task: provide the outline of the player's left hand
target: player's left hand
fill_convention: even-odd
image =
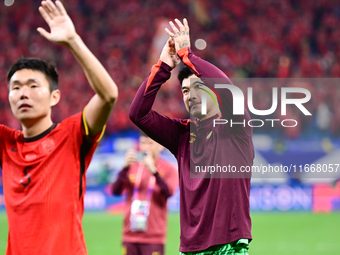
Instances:
[[[77,34],[76,33],[74,25],[72,21],[68,15],[62,3],[58,0],[54,4],[51,0],[42,1],[40,8],[39,6],[39,11],[44,19],[47,23],[50,29],[50,34],[44,29],[40,27],[37,29],[40,34],[48,40],[52,42],[64,44],[69,44],[69,42],[75,38]]]
[[[147,154],[144,159],[143,162],[147,169],[153,174],[155,174],[157,171],[157,169],[155,165],[155,161],[151,152],[147,152]]]
[[[176,50],[177,51],[182,48],[187,47],[191,48],[190,47],[189,27],[188,24],[187,19],[183,18],[183,23],[177,19],[175,19],[176,24],[178,25],[179,29],[175,26],[175,25],[171,20],[169,23],[173,31],[173,32],[166,28],[165,29],[169,36],[173,38],[175,42]]]
[[[167,64],[173,69],[180,64],[181,61],[180,60],[176,53],[175,43],[173,38],[169,38],[165,45],[164,46],[160,56],[160,60],[165,63]]]

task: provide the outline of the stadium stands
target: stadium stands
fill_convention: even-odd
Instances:
[[[196,54],[217,65],[231,77],[269,77],[276,78],[299,77],[303,78],[340,77],[340,0],[311,1],[307,0],[293,1],[286,0],[278,1],[247,0],[213,1],[204,0],[196,1],[183,0],[165,1],[150,0],[146,1],[129,0],[125,1],[85,0],[69,0],[65,3],[78,31],[89,47],[107,68],[119,87],[119,99],[107,128],[110,133],[136,128],[128,118],[128,109],[138,87],[149,72],[152,43],[157,27],[157,21],[161,18],[170,19],[186,17],[191,25],[192,41],[202,37],[207,43],[207,48],[201,51],[195,50]],[[75,59],[61,46],[56,46],[42,38],[35,28],[46,25],[38,13],[39,1],[25,1],[8,7],[0,6],[0,84],[0,122],[14,128],[20,128],[19,123],[13,119],[8,105],[6,82],[6,71],[15,60],[22,56],[38,57],[56,63],[60,76],[60,86],[62,93],[62,103],[57,106],[53,118],[57,122],[81,110],[93,94]],[[304,121],[303,117],[294,112],[289,113],[302,121],[298,129],[284,133],[291,138],[300,136],[303,128],[313,127],[321,132],[327,132],[336,136],[340,136],[340,87],[325,88],[320,84],[308,86],[312,94],[311,106],[313,121]],[[162,89],[155,108],[161,113],[174,117],[185,117],[186,113],[182,102],[180,90],[171,88],[178,86],[175,79]],[[256,91],[257,98],[254,104],[263,102],[261,96],[266,87],[257,86]],[[258,108],[266,107],[266,102]]]

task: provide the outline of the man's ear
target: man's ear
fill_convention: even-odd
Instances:
[[[51,97],[51,102],[50,107],[52,107],[56,105],[57,105],[60,100],[61,95],[60,94],[60,90],[54,90],[53,92],[52,90]]]

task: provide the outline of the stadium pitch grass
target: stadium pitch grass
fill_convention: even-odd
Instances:
[[[327,214],[289,213],[251,213],[253,224],[252,232],[254,240],[250,243],[249,255],[275,254],[278,255],[295,255],[306,254],[310,255],[329,254],[340,254],[339,230],[340,222],[340,213]],[[123,217],[122,215],[110,215],[102,213],[85,213],[83,223],[86,242],[89,255],[118,255],[122,254],[121,243],[121,232]],[[166,255],[178,255],[180,226],[179,228],[179,214],[170,214],[168,218],[168,232],[166,250]],[[6,214],[3,211],[0,215],[0,254],[5,254],[8,230]]]

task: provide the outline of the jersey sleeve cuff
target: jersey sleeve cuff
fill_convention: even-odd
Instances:
[[[172,70],[172,68],[167,64],[161,60],[159,60],[158,63],[161,68],[165,71],[167,72],[171,72]]]
[[[177,55],[182,59],[183,58],[187,55],[188,55],[190,51],[189,48],[190,47],[184,47],[182,48],[177,51]]]
[[[102,138],[105,132],[106,126],[107,125],[104,125],[101,131],[96,136],[92,137],[90,137],[89,132],[89,130],[87,122],[85,116],[85,111],[86,107],[85,107],[82,113],[82,122],[84,130],[86,137],[90,138],[90,140],[94,143],[98,143]]]

